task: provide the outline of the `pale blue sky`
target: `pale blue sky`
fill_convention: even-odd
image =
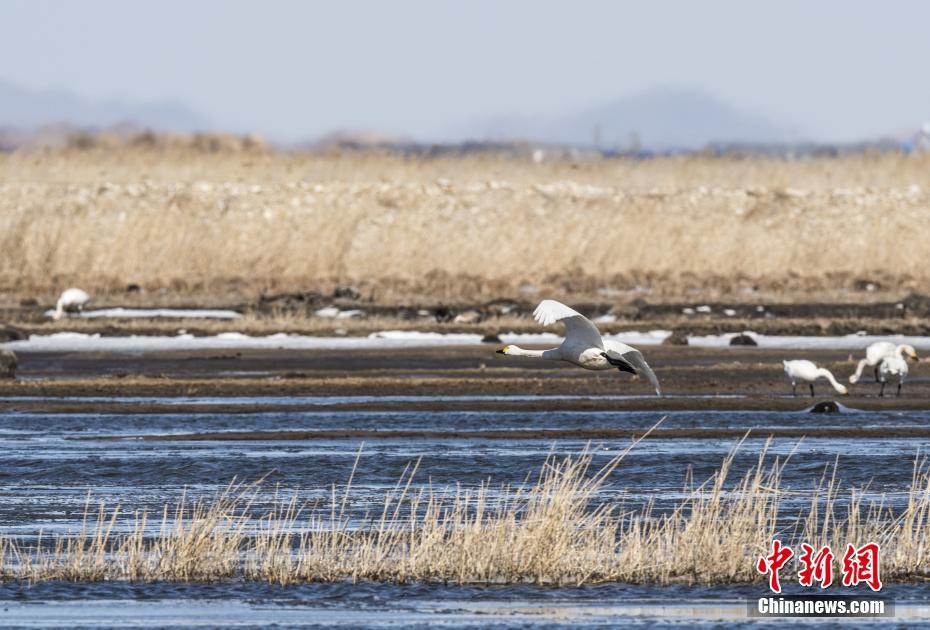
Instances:
[[[103,0],[0,0],[0,78],[33,88],[62,88],[91,99],[175,100],[198,110],[218,127],[256,131],[281,140],[308,137],[337,128],[367,128],[427,137],[453,124],[504,114],[552,114],[603,103],[655,86],[696,86],[728,103],[798,127],[817,139],[844,140],[915,127],[930,116],[930,2],[822,0],[593,1],[383,1]]]

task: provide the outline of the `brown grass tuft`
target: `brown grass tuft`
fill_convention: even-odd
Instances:
[[[153,580],[196,581],[238,578],[282,583],[353,580],[495,583],[584,584],[613,581],[666,583],[682,581],[713,584],[759,580],[754,561],[778,534],[787,543],[831,544],[839,550],[848,542],[876,541],[882,545],[882,571],[885,579],[909,580],[927,574],[927,541],[930,530],[930,473],[923,463],[916,464],[907,506],[892,511],[879,500],[865,505],[860,490],[841,495],[834,479],[811,494],[811,509],[786,530],[780,504],[783,461],[767,462],[764,448],[755,467],[732,485],[728,479],[735,449],[712,478],[700,485],[688,484],[688,497],[670,511],[658,512],[651,505],[635,510],[597,501],[597,495],[627,452],[592,473],[590,452],[562,459],[548,458],[535,481],[505,491],[495,500],[488,485],[446,494],[412,487],[417,465],[409,467],[385,497],[379,514],[351,522],[346,510],[355,471],[343,489],[332,488],[330,505],[322,508],[301,507],[296,496],[276,500],[274,507],[256,516],[252,504],[258,486],[232,485],[212,501],[181,501],[172,511],[165,507],[154,535],[148,514],[100,507],[79,532],[27,545],[10,538],[0,538],[0,575],[7,580]],[[130,524],[128,535],[112,533],[120,519]]]

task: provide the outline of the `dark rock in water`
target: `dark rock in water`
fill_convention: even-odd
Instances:
[[[125,292],[130,294],[135,293],[142,293],[142,288],[139,284],[135,283],[129,283],[126,287]]]
[[[671,335],[670,335],[663,340],[662,345],[667,345],[688,346],[688,336],[686,332],[682,330],[674,330]]]
[[[816,403],[810,410],[811,413],[840,413],[840,408],[837,402],[831,400],[829,401],[824,401]]]
[[[20,307],[35,307],[39,305],[38,301],[34,298],[25,298],[20,301]]]
[[[358,300],[361,296],[361,292],[355,287],[347,285],[340,285],[335,288],[333,292],[333,298],[337,298],[353,300]]]
[[[758,346],[757,342],[750,336],[745,334],[740,334],[731,338],[729,345],[732,346]]]
[[[25,332],[17,328],[10,326],[0,326],[0,342],[15,341],[28,339]]]
[[[441,305],[433,310],[433,314],[437,322],[444,323],[452,321],[456,317],[456,313],[452,308]]]
[[[0,378],[14,378],[16,369],[18,364],[16,355],[12,351],[4,349],[0,349]]]
[[[502,344],[500,337],[496,334],[488,334],[481,338],[481,343],[487,343]]]

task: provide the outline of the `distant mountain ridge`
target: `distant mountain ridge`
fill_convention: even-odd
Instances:
[[[701,90],[689,88],[654,88],[603,105],[550,116],[509,115],[468,122],[449,128],[421,141],[432,142],[438,139],[455,142],[500,143],[522,141],[613,150],[695,150],[714,144],[789,144],[803,139],[798,129],[775,122],[761,115],[731,106]],[[60,135],[68,130],[147,129],[170,132],[196,132],[214,130],[207,118],[185,104],[169,101],[140,102],[121,99],[95,100],[83,98],[65,90],[31,89],[0,79],[0,150],[25,143],[36,137],[37,130],[47,130],[46,135]],[[410,142],[394,135],[374,132],[352,133],[343,131],[319,138],[313,145],[346,142],[344,136],[351,136],[361,146]]]
[[[0,128],[25,130],[63,124],[76,127],[107,128],[123,124],[130,124],[156,130],[190,132],[206,130],[209,126],[208,121],[198,112],[181,104],[169,101],[147,102],[135,102],[123,100],[91,101],[62,90],[42,89],[28,89],[0,79]]]
[[[525,140],[568,145],[597,146],[603,148],[698,149],[712,143],[780,143],[801,140],[799,129],[774,122],[762,116],[733,107],[700,90],[685,88],[654,88],[607,104],[553,117],[531,117],[509,116],[489,119],[450,130],[455,136],[486,140]]]

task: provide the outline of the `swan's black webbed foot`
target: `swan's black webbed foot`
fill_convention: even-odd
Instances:
[[[637,373],[636,369],[628,362],[618,356],[612,356],[605,352],[600,353],[607,360],[610,365],[617,367],[620,372],[627,372],[636,375]]]

